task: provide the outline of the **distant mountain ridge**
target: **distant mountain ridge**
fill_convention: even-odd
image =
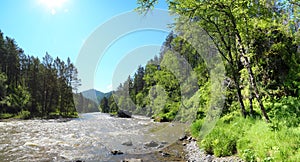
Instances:
[[[91,89],[81,92],[84,97],[89,99],[97,103],[98,105],[100,102],[104,97],[109,98],[111,96],[112,92],[113,91],[105,93],[104,93],[95,89]]]

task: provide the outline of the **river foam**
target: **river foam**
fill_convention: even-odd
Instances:
[[[81,114],[80,118],[67,121],[63,120],[36,120],[14,121],[0,122],[0,161],[73,161],[78,159],[88,161],[108,161],[112,156],[110,150],[120,150],[126,154],[142,154],[157,151],[157,147],[145,147],[145,143],[152,141],[159,143],[163,142],[165,145],[160,145],[160,149],[177,140],[183,134],[186,127],[182,124],[170,123],[157,123],[148,118],[142,117],[136,117],[131,119],[127,119],[111,117],[109,115],[100,113],[90,113],[86,114]],[[133,144],[129,146],[121,144],[129,141]]]

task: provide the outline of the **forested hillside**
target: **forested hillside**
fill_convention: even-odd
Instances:
[[[77,115],[73,99],[73,91],[75,92],[80,84],[80,82],[77,77],[77,70],[69,58],[68,58],[66,62],[57,57],[58,58],[52,58],[47,52],[41,60],[39,58],[27,55],[25,53],[17,44],[14,39],[4,36],[2,32],[0,32],[0,118],[8,118],[13,117],[25,119],[35,117],[51,118],[60,116],[65,117],[76,117]]]
[[[99,103],[92,100],[84,96],[84,95],[82,92],[80,93],[73,94],[74,99],[74,103],[77,111],[79,113],[84,113],[95,112],[99,112]]]

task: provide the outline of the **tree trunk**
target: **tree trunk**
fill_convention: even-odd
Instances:
[[[239,34],[237,34],[238,42],[238,43],[240,47],[240,53],[241,59],[244,59],[244,65],[247,70],[249,76],[250,86],[254,91],[255,97],[259,103],[260,109],[267,123],[268,122],[270,121],[268,116],[266,112],[263,104],[261,100],[260,96],[256,83],[254,76],[249,59],[248,58],[246,55],[246,53],[245,49],[242,44],[242,40]]]
[[[254,114],[253,107],[253,88],[250,84],[249,87],[249,92],[250,90],[249,95],[249,113],[252,118]],[[251,81],[250,80],[250,76],[249,79],[249,84]]]
[[[253,105],[253,94],[251,89],[250,91],[249,102],[249,106],[250,112],[249,113],[251,117],[252,115],[252,118],[254,114]]]
[[[229,17],[232,23],[233,27],[235,31],[235,35],[237,39],[239,50],[238,52],[240,56],[240,59],[244,59],[244,67],[247,69],[249,77],[250,85],[253,88],[254,92],[256,98],[259,103],[260,108],[263,115],[267,123],[268,121],[269,123],[269,118],[266,112],[262,102],[260,98],[259,92],[257,87],[253,73],[250,62],[247,56],[246,55],[247,53],[245,47],[244,47],[242,39],[236,23],[235,18],[231,12],[230,10]]]
[[[235,75],[236,73],[233,74],[233,75],[236,88],[237,92],[237,95],[241,110],[241,113],[244,118],[247,116],[247,112],[246,112],[244,104],[242,95],[240,86],[239,81],[239,77],[238,79],[236,75]]]
[[[250,64],[248,60],[248,58],[244,57],[246,65],[247,70],[249,75],[251,87],[253,88],[255,96],[259,104],[260,108],[261,111],[267,123],[268,122],[270,121],[270,120],[265,110],[263,103],[262,103],[260,95],[255,81],[253,72],[251,68]]]

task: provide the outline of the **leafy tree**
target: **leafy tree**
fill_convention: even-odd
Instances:
[[[109,113],[110,111],[108,103],[108,99],[105,97],[104,96],[100,103],[100,108],[103,113]]]
[[[110,113],[113,113],[118,112],[118,107],[117,103],[116,103],[114,98],[112,94],[108,99],[108,104],[110,109]]]
[[[77,77],[77,70],[68,58],[66,63],[58,58],[54,60],[47,52],[42,61],[32,56],[27,56],[21,48],[19,48],[14,40],[8,37],[4,38],[3,33],[0,31],[0,94],[1,110],[0,112],[9,113],[25,118],[37,116],[44,117],[54,117],[59,115],[64,116],[76,116],[76,112],[73,100],[73,90],[76,91],[77,87],[80,86],[80,81]]]
[[[194,0],[188,1],[178,0],[169,1],[171,12],[180,15],[176,22],[176,26],[175,29],[180,30],[188,24],[196,21],[196,24],[204,30],[212,39],[219,52],[227,63],[227,68],[228,76],[234,81],[238,99],[243,116],[247,115],[240,86],[240,69],[245,68],[249,76],[250,94],[253,93],[259,104],[262,114],[268,122],[269,118],[266,112],[263,104],[261,100],[261,96],[257,85],[255,76],[253,72],[253,63],[251,62],[252,46],[251,40],[253,40],[253,35],[255,31],[254,27],[258,25],[262,25],[266,23],[270,23],[273,15],[269,12],[270,8],[266,7],[265,3],[257,1],[250,2],[245,0],[243,1],[225,1],[221,0],[213,1],[198,1]],[[144,3],[137,1],[141,4],[140,8],[147,8],[155,3],[149,1],[144,1]],[[251,103],[254,98],[251,97],[249,99]],[[187,32],[187,36],[192,33]],[[251,105],[249,109],[253,109]]]
[[[6,112],[14,114],[19,112],[23,110],[27,110],[29,105],[28,104],[30,100],[31,97],[29,92],[23,87],[19,85],[16,89],[15,87],[12,93],[11,93],[7,96],[2,101],[6,107]]]

